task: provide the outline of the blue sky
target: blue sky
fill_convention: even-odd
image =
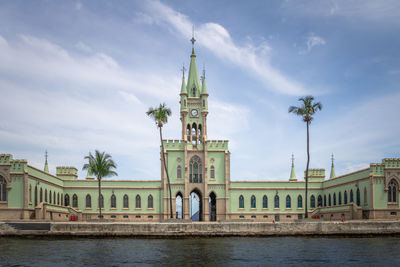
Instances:
[[[0,152],[26,159],[34,166],[42,169],[45,149],[49,152],[50,171],[54,173],[57,165],[72,165],[81,170],[86,155],[95,149],[104,150],[111,154],[117,163],[119,179],[160,179],[158,130],[144,112],[150,107],[166,101],[174,113],[164,129],[165,138],[180,139],[179,96],[182,64],[189,65],[191,31],[194,24],[198,68],[205,66],[209,95],[208,139],[229,139],[231,155],[231,180],[288,180],[290,172],[290,156],[294,153],[297,176],[301,177],[306,164],[305,125],[300,119],[287,112],[289,105],[299,105],[297,98],[311,93],[324,106],[311,125],[311,167],[330,169],[330,154],[335,153],[337,175],[357,170],[386,157],[399,157],[400,145],[399,105],[400,101],[400,1],[292,1],[283,1],[60,1],[0,1]]]

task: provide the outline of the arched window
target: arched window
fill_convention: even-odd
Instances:
[[[239,200],[239,209],[243,209],[244,207],[244,199],[243,195],[240,195]]]
[[[357,188],[356,195],[356,205],[359,206],[360,206],[360,192],[359,188]]]
[[[40,203],[43,202],[43,191],[41,187],[40,190]]]
[[[140,195],[136,195],[135,204],[135,208],[137,209],[141,209],[141,199]]]
[[[320,194],[318,197],[318,207],[322,207],[322,197]]]
[[[129,208],[129,198],[127,194],[126,193],[123,197],[123,208]]]
[[[63,206],[63,204],[64,198],[62,192],[61,195],[61,199],[60,197],[61,201],[61,206]]]
[[[70,198],[68,194],[65,194],[65,197],[64,202],[65,206],[70,206]]]
[[[56,193],[57,192],[53,191],[53,204],[56,204]]]
[[[302,200],[302,196],[300,194],[297,199],[297,207],[299,208],[303,208]]]
[[[194,86],[192,89],[192,96],[195,97],[196,95],[196,89]]]
[[[49,194],[49,202],[51,205],[52,201],[52,193],[50,189]]]
[[[215,167],[212,165],[210,168],[210,177],[211,179],[215,179]]]
[[[287,209],[291,208],[291,197],[288,195],[287,194],[286,201],[286,207]]]
[[[29,201],[31,204],[32,200],[32,185],[29,185]],[[0,177],[0,181],[2,178],[3,177]],[[1,195],[1,191],[0,189],[0,193]]]
[[[186,129],[187,139],[189,142],[190,140],[190,128],[191,130],[190,124],[188,124]]]
[[[389,182],[388,189],[388,202],[397,202],[398,186],[397,182],[393,179]]]
[[[46,203],[48,200],[48,198],[47,189],[45,189],[44,200]]]
[[[337,203],[336,202],[336,193],[334,193],[333,196],[333,204],[335,207]]]
[[[328,203],[329,205],[327,206],[331,206],[332,202],[331,204],[331,194],[329,194],[328,197]]]
[[[338,205],[342,205],[342,195],[340,191],[338,194]]]
[[[189,164],[189,182],[192,183],[202,183],[202,166],[200,158],[197,156],[193,156],[190,161]]]
[[[324,207],[328,206],[327,205],[327,202],[326,195],[324,195]]]
[[[197,127],[196,123],[193,123],[192,126],[192,135],[196,135],[197,133]]]
[[[0,176],[0,201],[7,201],[7,184],[5,178],[4,178]]]
[[[366,186],[365,188],[364,186],[364,206],[368,206],[367,189]]]
[[[57,193],[57,205],[60,205],[60,193]]]
[[[153,209],[153,199],[152,195],[149,195],[148,198],[148,209]]]
[[[177,168],[177,178],[182,178],[182,170],[181,165],[178,165]]]
[[[348,203],[347,192],[348,191],[344,191],[344,204],[347,204]]]
[[[115,194],[112,194],[111,197],[111,208],[116,208],[116,198]]]
[[[267,209],[268,207],[268,199],[266,195],[264,195],[263,198],[263,209]]]
[[[72,201],[72,205],[74,208],[78,208],[78,198],[76,194],[74,194],[73,197]]]
[[[198,135],[201,136],[202,134],[202,126],[200,123],[198,126]]]
[[[85,204],[86,208],[91,208],[92,204],[91,206],[91,196],[92,195],[88,194],[86,196],[86,203]]]
[[[311,208],[315,208],[315,197],[316,196],[312,195],[310,201],[310,206]]]
[[[256,198],[253,194],[251,197],[251,208],[254,209],[256,208]]]
[[[353,203],[354,202],[353,191],[351,188],[350,195],[350,203]]]
[[[274,208],[279,208],[279,196],[277,195],[275,195],[274,202]]]
[[[100,196],[100,208],[103,209],[104,207],[104,198],[102,194]]]

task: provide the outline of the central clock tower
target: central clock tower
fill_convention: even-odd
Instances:
[[[196,56],[194,52],[194,47],[192,50],[187,86],[185,82],[185,71],[183,68],[182,86],[180,96],[180,117],[182,124],[182,139],[187,141],[195,147],[206,142],[207,138],[207,125],[208,103],[208,93],[205,78],[205,73],[204,69],[201,78],[201,85],[200,83],[196,63]]]

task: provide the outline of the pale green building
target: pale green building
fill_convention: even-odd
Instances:
[[[174,217],[181,219],[190,219],[204,221],[228,220],[279,221],[292,221],[303,217],[305,203],[304,180],[297,180],[293,162],[288,181],[230,181],[230,154],[227,140],[209,140],[207,136],[208,94],[205,73],[199,80],[194,49],[192,49],[187,80],[183,71],[180,95],[180,117],[182,122],[180,139],[163,141],[168,170],[171,181],[172,202]],[[0,154],[0,220],[52,220],[57,221],[68,220],[76,216],[80,220],[96,219],[99,211],[97,182],[89,171],[85,178],[78,179],[76,167],[57,167],[55,176],[49,172],[46,158],[44,170],[40,170],[28,164],[27,160],[18,160],[7,154]],[[325,177],[325,169],[310,169],[309,174],[308,208],[310,216],[314,216],[327,220],[354,219],[398,219],[400,215],[399,203],[400,159],[383,159],[381,163],[373,163],[367,168],[336,178],[333,161],[329,177]],[[169,200],[167,192],[166,173],[161,165],[161,180],[103,180],[101,201],[104,218],[120,221],[159,221],[168,218]]]

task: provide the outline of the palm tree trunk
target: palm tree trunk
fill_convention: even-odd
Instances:
[[[98,188],[99,194],[98,199],[99,215],[100,220],[102,218],[102,214],[101,210],[102,212],[101,197],[101,177],[98,177]]]
[[[167,181],[169,193],[170,212],[170,216],[171,220],[173,218],[172,205],[172,200],[171,189],[169,176],[167,168],[166,163],[164,152],[164,147],[162,139],[162,129],[163,128],[159,127],[160,131],[160,139],[162,148],[162,152],[163,162],[164,167],[167,177]]]
[[[308,182],[309,164],[310,160],[309,145],[309,121],[306,121],[307,127],[307,163],[306,167],[305,184],[305,218],[308,218]]]

